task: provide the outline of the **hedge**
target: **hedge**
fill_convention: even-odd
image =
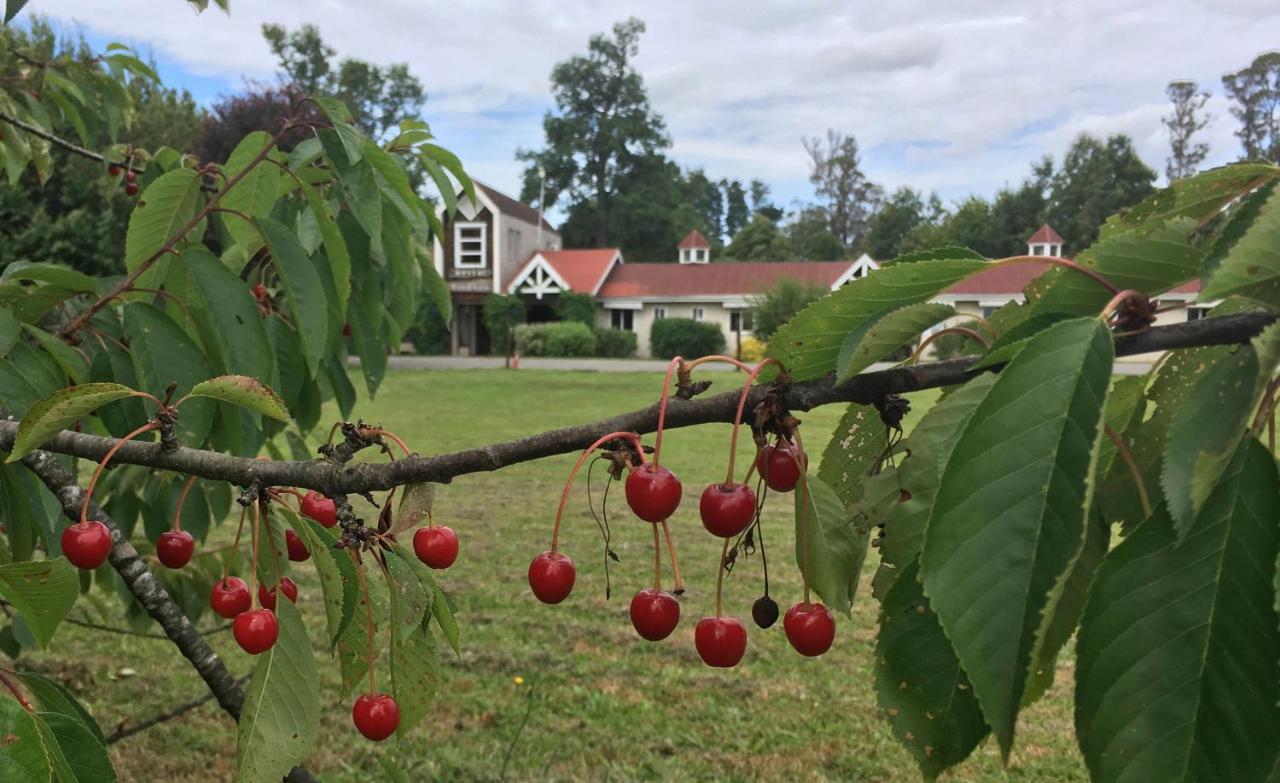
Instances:
[[[616,358],[625,358],[633,356],[636,352],[638,347],[637,335],[632,331],[610,328],[599,328],[595,330],[596,342],[596,355],[601,357]]]
[[[523,356],[590,357],[596,354],[597,337],[590,327],[578,322],[559,322],[517,326],[515,330],[516,350]]]
[[[650,350],[653,357],[669,359],[677,355],[689,358],[725,352],[725,339],[723,333],[718,325],[710,322],[676,318],[666,318],[654,321],[650,335]]]

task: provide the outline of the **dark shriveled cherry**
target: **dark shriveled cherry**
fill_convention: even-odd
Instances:
[[[753,604],[752,609],[752,613],[753,619],[759,628],[763,629],[767,629],[773,626],[776,622],[779,616],[779,608],[777,603],[769,596],[765,595],[756,600]]]

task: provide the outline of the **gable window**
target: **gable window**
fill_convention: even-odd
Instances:
[[[611,325],[613,329],[617,329],[629,331],[633,330],[633,312],[630,310],[623,310],[615,309],[611,311]]]
[[[658,320],[666,318],[666,307],[654,307],[654,319]]]
[[[458,222],[454,228],[454,258],[455,266],[459,268],[483,268],[487,266],[487,224],[475,222]]]
[[[696,321],[700,321],[704,319],[704,309],[700,307],[693,307],[692,310],[692,319]]]

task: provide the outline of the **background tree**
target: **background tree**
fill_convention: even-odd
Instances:
[[[748,204],[746,191],[740,181],[724,179],[720,182],[724,193],[725,211],[724,229],[725,235],[731,238],[744,228],[751,219],[752,212]]]
[[[756,213],[745,227],[735,235],[723,252],[727,259],[743,261],[777,261],[790,259],[793,254],[789,242],[776,223],[761,213]]]
[[[307,94],[299,86],[292,84],[273,85],[247,84],[244,92],[219,98],[201,119],[191,151],[201,160],[225,160],[244,136],[253,131],[270,131],[280,123],[280,118],[289,116]],[[280,148],[289,152],[308,135],[304,128],[291,130],[281,141]],[[314,120],[319,113],[307,107],[308,113]]]
[[[643,81],[633,64],[645,23],[634,17],[614,25],[611,37],[600,33],[591,37],[586,56],[578,55],[556,65],[551,74],[552,90],[557,112],[547,112],[543,124],[547,147],[539,151],[519,150],[516,157],[527,164],[521,196],[527,203],[537,202],[542,170],[546,176],[544,211],[567,195],[571,212],[591,211],[593,245],[601,247],[610,245],[610,217],[623,180],[632,170],[638,159],[650,156],[669,146],[662,118],[650,107]]]
[[[854,137],[829,128],[825,141],[816,137],[805,139],[804,145],[811,162],[810,181],[814,184],[819,203],[826,211],[831,231],[846,249],[852,249],[860,245],[869,222],[883,196],[881,187],[870,181],[862,171],[858,143]]]
[[[512,294],[508,295],[492,293],[485,298],[482,308],[482,319],[491,339],[494,350],[500,353],[509,353],[513,346],[513,333],[516,327],[526,322],[527,313],[525,302],[520,296]]]
[[[1248,66],[1239,71],[1222,76],[1222,81],[1226,94],[1233,103],[1231,112],[1241,125],[1235,133],[1242,143],[1243,159],[1259,159],[1280,160],[1280,52],[1268,52],[1259,56]]]
[[[1210,96],[1207,91],[1201,91],[1195,81],[1171,81],[1165,90],[1172,104],[1172,112],[1161,120],[1168,130],[1170,141],[1170,152],[1166,164],[1166,177],[1170,182],[1190,176],[1196,172],[1209,151],[1208,143],[1193,141],[1193,137],[1207,126],[1212,116],[1202,111]]]
[[[1025,253],[1027,249],[1026,241],[1033,232],[1046,221],[1050,190],[1053,183],[1053,164],[1051,158],[1046,156],[1032,165],[1030,175],[1016,188],[1003,188],[997,192],[990,209],[991,232],[989,245],[997,256],[1011,256]]]
[[[406,119],[418,116],[427,98],[421,83],[403,63],[380,66],[352,58],[345,58],[334,64],[335,50],[326,44],[317,27],[308,24],[291,33],[279,24],[263,24],[262,32],[278,61],[285,79],[298,87],[303,94],[331,96],[344,102],[358,126],[375,139],[384,140]]]
[[[822,286],[807,285],[790,278],[783,278],[761,295],[750,300],[753,317],[753,333],[758,338],[768,342],[781,326],[789,321],[800,311],[813,302],[830,292]]]
[[[1075,253],[1092,244],[1107,217],[1142,200],[1154,192],[1153,184],[1157,174],[1140,159],[1127,135],[1115,133],[1104,141],[1087,134],[1083,134],[1075,140],[1054,177],[1047,214],[1048,220],[1064,239],[1067,253]]]
[[[938,216],[931,212],[932,207],[925,201],[920,192],[905,186],[894,191],[874,215],[869,223],[864,248],[874,259],[881,260],[891,259],[902,253],[904,244],[913,231],[922,224],[933,222]],[[935,205],[940,212],[941,206],[939,201]],[[931,200],[938,199],[935,193]]]
[[[831,232],[824,210],[812,207],[805,207],[796,212],[784,226],[785,235],[790,247],[790,257],[806,260],[825,261],[842,259],[846,256],[845,249],[838,238]],[[762,210],[756,215],[767,220],[771,219],[768,211]]]
[[[784,215],[783,210],[774,204],[770,197],[771,190],[769,185],[760,179],[752,179],[749,184],[749,189],[752,213],[762,213],[775,222],[781,221]]]

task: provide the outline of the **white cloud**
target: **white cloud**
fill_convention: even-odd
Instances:
[[[601,3],[584,0],[473,0],[463,3],[415,0],[233,0],[230,17],[213,10],[197,17],[179,0],[117,0],[107,11],[98,0],[42,0],[37,10],[63,20],[77,20],[98,35],[142,42],[195,76],[220,78],[233,90],[246,78],[270,77],[274,61],[257,31],[262,23],[315,24],[340,54],[380,62],[407,61],[428,89],[427,119],[479,174],[503,188],[519,190],[515,148],[541,145],[540,115],[551,105],[547,75],[555,63],[585,50],[587,38],[632,13],[647,20],[638,61],[656,109],[664,115],[674,141],[673,154],[682,164],[704,166],[710,175],[771,179],[782,202],[807,195],[806,160],[800,140],[833,127],[858,136],[868,170],[890,188],[903,184],[938,189],[953,198],[1017,182],[1044,152],[1059,157],[1077,133],[1129,133],[1149,165],[1162,171],[1167,144],[1160,120],[1165,111],[1164,85],[1171,79],[1192,78],[1219,94],[1219,77],[1273,46],[1280,4],[1272,0],[1083,0],[1067,3],[1044,0],[902,0],[895,2],[832,0],[656,0]],[[1238,148],[1225,100],[1216,94],[1209,107],[1216,117],[1204,136],[1212,145],[1211,164],[1233,159]]]

